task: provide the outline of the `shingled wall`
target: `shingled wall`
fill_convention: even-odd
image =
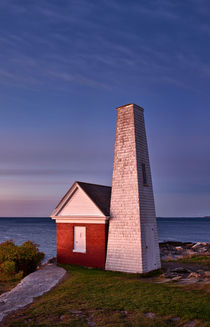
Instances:
[[[158,242],[154,200],[148,151],[144,120],[144,110],[140,107],[132,104],[117,108],[117,122],[113,173],[111,201],[109,231],[106,264],[106,269],[109,270],[139,273],[151,271],[160,267],[160,259]],[[144,185],[142,168],[142,164],[145,165],[146,179],[146,185]]]

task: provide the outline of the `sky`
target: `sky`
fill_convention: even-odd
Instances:
[[[133,102],[145,108],[145,118],[150,157],[157,216],[174,217],[210,215],[210,0],[129,0],[0,0],[0,217],[18,216],[22,217],[49,216],[60,199],[75,180],[107,185],[111,186],[116,116],[116,107]]]

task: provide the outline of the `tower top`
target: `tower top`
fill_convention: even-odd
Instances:
[[[144,111],[144,108],[141,107],[133,103],[130,103],[116,108],[118,110],[119,109],[123,109],[131,107],[136,108],[137,108],[142,111]]]

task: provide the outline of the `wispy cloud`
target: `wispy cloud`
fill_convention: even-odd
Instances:
[[[101,176],[105,179],[111,175],[113,134],[113,114],[107,113],[107,106],[129,99],[143,101],[151,108],[150,115],[153,130],[157,132],[153,141],[155,181],[162,193],[167,191],[173,195],[182,189],[185,194],[197,184],[200,192],[207,192],[209,159],[208,148],[209,137],[205,134],[200,140],[192,137],[198,129],[199,118],[203,120],[199,127],[199,131],[208,130],[209,115],[203,116],[204,108],[208,108],[209,100],[210,64],[208,0],[177,0],[150,0],[136,1],[116,0],[108,1],[66,0],[62,1],[40,0],[32,1],[0,0],[1,15],[7,18],[0,20],[0,76],[1,92],[0,107],[1,113],[0,128],[1,166],[0,172],[2,197],[7,191],[7,198],[42,196],[49,194],[53,195],[58,185],[59,193],[63,192],[62,186],[69,184],[68,175],[72,178],[76,176],[89,177],[93,181]],[[196,121],[195,126],[189,126],[193,111],[199,108],[200,116],[192,118]],[[189,137],[186,141],[180,135],[182,131],[189,131]],[[161,116],[161,106],[169,108]]]
[[[1,217],[37,217],[50,216],[53,207],[54,209],[59,199],[59,196],[56,197],[52,198],[48,198],[42,197],[42,199],[13,199],[3,200],[5,201],[0,200],[1,213]]]
[[[108,10],[110,17],[110,27],[107,23],[107,15],[101,15],[102,10],[98,4],[82,0],[78,1],[64,2],[63,6],[46,0],[29,3],[23,3],[10,0],[7,2],[3,1],[0,5],[2,10],[17,11],[20,15],[24,12],[23,23],[25,19],[29,30],[23,29],[24,25],[17,32],[13,30],[0,33],[0,40],[5,52],[0,54],[2,64],[0,75],[0,83],[3,84],[29,88],[33,87],[40,88],[47,86],[54,89],[58,85],[65,88],[76,84],[99,89],[110,89],[110,85],[120,88],[120,82],[116,74],[130,72],[135,80],[140,73],[149,84],[158,80],[160,84],[171,83],[179,87],[188,87],[194,89],[187,82],[183,81],[183,75],[177,73],[191,68],[189,64],[193,49],[189,49],[185,56],[185,64],[179,56],[173,40],[165,30],[153,40],[145,39],[144,30],[135,30],[135,23],[133,29],[128,29],[122,25],[122,29],[113,28],[114,19],[121,23],[120,15],[133,15],[141,20],[156,19],[161,22],[166,19],[166,24],[179,24],[184,26],[185,22],[180,15],[180,8],[185,6],[182,2],[165,1],[165,0],[143,2],[139,3],[135,1],[131,2],[129,6],[124,2],[116,0],[109,2],[103,1],[103,10]],[[203,71],[202,60],[195,60],[195,72]],[[40,27],[33,33],[35,20],[40,20]],[[142,27],[149,28],[146,20]],[[206,2],[202,0],[202,6],[206,6]],[[170,47],[175,48],[169,52]],[[193,0],[193,6],[197,6]],[[182,28],[184,34],[186,28]]]
[[[70,169],[66,168],[53,169],[47,168],[43,169],[27,168],[22,168],[16,169],[18,168],[4,169],[0,168],[0,177],[13,177],[15,176],[20,177],[27,176],[31,177],[36,176],[45,176],[43,177],[51,176],[55,176],[53,177],[59,176],[66,175],[64,176],[70,175],[68,176],[75,174],[82,174],[85,172],[84,167],[79,167],[81,168],[75,167]],[[102,167],[95,167],[92,166],[88,167],[88,172],[89,174],[93,173],[98,174],[96,173],[101,173],[109,171],[106,167],[100,166]]]

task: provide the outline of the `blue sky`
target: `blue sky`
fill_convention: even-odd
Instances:
[[[111,185],[116,115],[115,107],[132,102],[144,107],[156,205],[157,216],[198,216],[210,214],[210,65],[210,4],[208,0],[188,0],[182,1],[166,0],[132,1],[117,0],[107,1],[75,0],[0,0],[0,7],[0,182],[0,200],[1,216],[48,216],[59,200],[75,180]]]

